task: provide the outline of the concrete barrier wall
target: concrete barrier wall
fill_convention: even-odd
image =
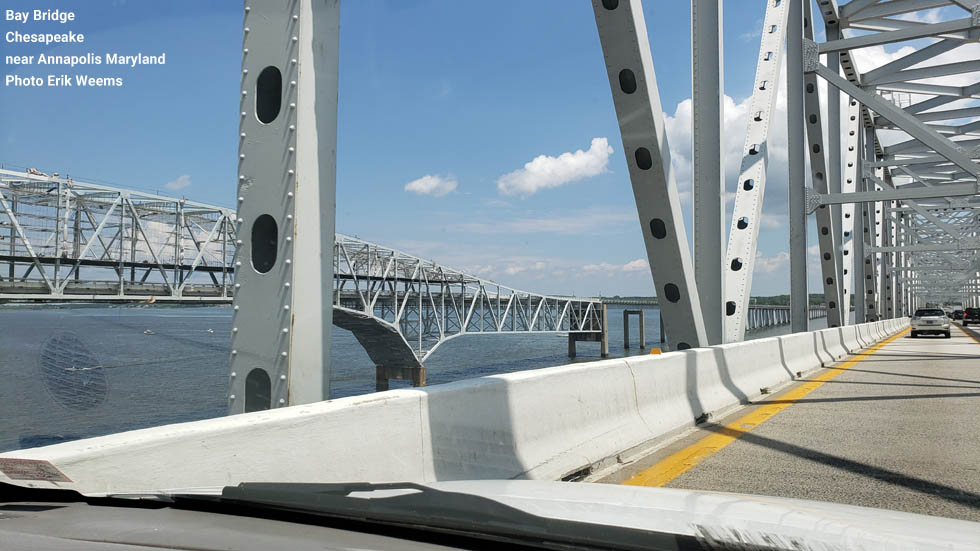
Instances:
[[[422,481],[491,478],[559,479],[587,472],[695,424],[696,419],[710,413],[717,416],[759,396],[764,388],[775,388],[906,327],[905,319],[804,333],[664,354],[577,364],[462,381],[421,389],[404,389],[301,406],[133,431],[0,455],[49,461],[75,482],[56,484],[90,493],[227,485],[245,481]],[[50,487],[50,482],[31,482],[35,486]]]

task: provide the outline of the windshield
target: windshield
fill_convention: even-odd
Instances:
[[[915,317],[927,317],[942,316],[946,316],[945,311],[938,309],[919,309],[914,314]]]
[[[426,482],[524,479],[770,495],[980,521],[980,489],[974,467],[978,343],[977,211],[975,151],[980,109],[976,10],[961,2],[805,2],[626,1],[453,2],[172,0],[167,2],[9,0],[2,10],[4,72],[0,110],[0,482],[52,484],[93,494],[275,483]],[[882,440],[860,444],[868,430]]]

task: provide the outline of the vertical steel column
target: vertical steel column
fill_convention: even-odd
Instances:
[[[804,0],[789,0],[789,11],[786,35],[787,69],[786,81],[787,101],[787,113],[788,181],[789,191],[788,204],[789,226],[791,332],[808,331],[807,250],[806,221],[804,127],[803,85],[804,81],[803,60],[803,28],[810,23],[804,20]]]
[[[16,215],[18,203],[18,197],[15,191],[11,190],[10,214],[9,247],[9,254],[11,258],[9,265],[9,279],[13,282],[15,275],[16,262],[13,260],[16,255],[16,241],[17,237],[16,230],[16,224],[13,222]]]
[[[54,253],[55,257],[54,266],[53,282],[55,289],[59,289],[60,270],[62,246],[62,238],[61,234],[62,228],[62,217],[63,207],[62,202],[64,197],[63,184],[59,179],[57,187],[56,221],[54,236],[55,243],[54,248]]]
[[[642,232],[662,314],[672,349],[681,350],[707,344],[700,300],[693,275],[693,269],[676,184],[672,170],[662,108],[640,0],[593,0],[594,13],[616,110]]]
[[[827,192],[838,193],[842,192],[841,179],[841,127],[840,90],[833,86],[827,85],[827,133],[826,150]],[[836,204],[829,206],[833,235],[834,253],[836,260],[834,267],[836,271],[838,301],[841,311],[841,325],[847,325],[849,309],[844,297],[846,281],[844,275],[843,257],[844,243],[842,226],[844,206]],[[825,24],[826,41],[836,40],[842,38],[840,27],[836,19],[829,19],[830,22]],[[840,51],[834,51],[827,54],[827,68],[836,74],[840,74]]]
[[[840,205],[841,218],[840,222],[842,238],[839,257],[842,321],[844,325],[850,324],[851,292],[854,288],[854,264],[861,264],[861,257],[853,254],[856,244],[861,239],[855,237],[856,211],[857,207],[853,202]],[[860,158],[862,154],[861,145],[862,128],[861,111],[862,105],[854,98],[846,98],[848,103],[844,154],[843,178],[839,184],[843,192],[852,193],[856,191],[861,172]]]
[[[854,210],[854,222],[852,242],[853,246],[853,292],[855,299],[855,323],[864,323],[869,321],[866,308],[868,283],[866,279],[866,268],[868,264],[865,254],[867,203],[857,203]],[[864,166],[868,152],[866,145],[867,140],[866,135],[874,131],[858,126],[858,142],[856,160],[857,167],[854,172],[856,189],[860,192],[867,192],[867,187],[863,176]],[[860,108],[857,115],[860,119]],[[871,152],[873,156],[873,141]],[[869,137],[873,140],[873,134]]]
[[[72,259],[78,259],[81,251],[81,238],[82,234],[81,227],[81,206],[79,200],[76,198],[73,225],[73,246]],[[80,269],[74,269],[74,279],[76,282],[80,280]]]
[[[723,264],[725,309],[724,342],[742,342],[745,333],[763,201],[767,181],[768,145],[777,93],[783,47],[787,30],[788,2],[768,2],[762,31],[749,118],[747,125],[739,177],[737,182],[725,264]]]
[[[329,397],[335,216],[335,203],[339,0],[288,0],[282,3],[246,0],[243,27],[243,63],[240,116],[237,238],[243,243],[237,248],[229,405],[230,414],[319,401]]]
[[[892,319],[893,307],[891,278],[891,272],[892,266],[891,257],[891,253],[885,252],[881,253],[882,258],[880,270],[881,307],[881,314],[883,319]],[[891,229],[892,223],[887,211],[891,208],[891,201],[881,203],[880,215],[881,221],[881,245],[885,247],[893,246]]]
[[[700,299],[707,344],[720,344],[723,340],[723,277],[725,204],[724,157],[722,141],[724,121],[723,27],[723,0],[691,0],[692,104],[692,160],[694,275]],[[748,263],[747,270],[751,269],[751,259],[745,259]]]

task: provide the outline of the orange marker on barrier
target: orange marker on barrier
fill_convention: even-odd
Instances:
[[[658,348],[651,348],[650,353],[650,354],[654,355],[658,355],[661,354],[661,350]]]

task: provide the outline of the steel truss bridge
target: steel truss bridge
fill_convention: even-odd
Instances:
[[[0,170],[0,250],[0,300],[69,301],[131,301],[229,303],[234,295],[235,250],[238,243],[234,210],[179,199],[74,181],[56,175]],[[570,339],[605,342],[604,308],[598,299],[549,296],[517,290],[357,238],[336,234],[334,242],[333,323],[352,331],[378,365],[417,369],[441,343],[466,333],[570,333]]]

